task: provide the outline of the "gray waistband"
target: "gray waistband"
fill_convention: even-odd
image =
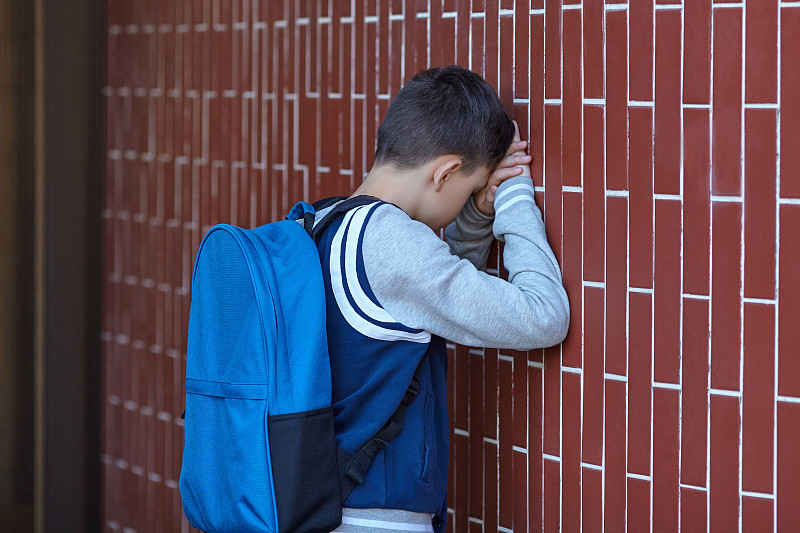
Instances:
[[[403,510],[387,509],[364,509],[344,508],[342,514],[342,525],[334,531],[338,533],[365,533],[372,532],[379,533],[402,532],[417,532],[432,533],[432,514],[411,512]]]

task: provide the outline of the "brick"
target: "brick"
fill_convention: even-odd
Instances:
[[[712,117],[712,190],[714,194],[737,196],[741,194],[741,132],[742,28],[742,14],[740,9],[731,8],[715,10],[713,23],[714,29],[714,59],[712,85],[714,106]]]
[[[430,44],[428,51],[431,66],[437,66],[451,63],[442,63],[442,55],[445,48],[453,46],[455,42],[455,36],[451,34],[449,40],[445,38],[444,34],[446,30],[442,18],[442,9],[443,7],[441,2],[435,2],[430,5],[429,24],[431,28],[437,28],[438,31],[431,32],[430,37]],[[453,22],[449,19],[448,22]]]
[[[458,524],[466,523],[469,508],[467,502],[471,500],[469,496],[476,481],[472,469],[477,464],[472,461],[473,452],[471,438],[456,434],[451,436],[452,441],[451,443],[454,454],[452,459],[455,464],[450,470],[455,473],[455,480],[453,484],[453,490],[448,492],[453,500],[452,507],[456,510],[455,519]],[[480,461],[477,465],[478,470],[480,470]],[[478,484],[480,481],[480,477],[478,477]]]
[[[413,26],[413,36],[414,40],[413,44],[414,70],[405,72],[408,75],[412,75],[431,66],[429,59],[430,49],[429,35],[425,19],[415,19]],[[427,5],[421,4],[418,8],[417,13],[423,12],[427,12]],[[497,87],[495,79],[494,87]],[[487,50],[491,49],[487,45]],[[427,14],[430,18],[430,13]],[[496,54],[492,57],[496,57]]]
[[[701,109],[684,109],[684,171],[683,216],[683,291],[688,294],[709,295],[710,273],[709,257],[711,237],[710,162],[709,111]]]
[[[651,101],[653,97],[654,58],[653,53],[654,39],[653,0],[646,0],[637,2],[630,2],[630,23],[631,33],[629,37],[631,54],[629,69],[631,77],[630,86],[630,100]]]
[[[513,99],[515,98],[514,85],[514,42],[510,39],[504,39],[500,38],[499,75],[499,95],[507,110],[513,108]],[[499,24],[499,29],[500,35],[513,35],[514,27],[514,20],[510,17],[500,17]]]
[[[416,16],[417,10],[410,6],[404,6],[403,33],[403,40],[398,42],[403,42],[405,47],[404,62],[403,71],[404,69],[404,78],[403,83],[411,78],[414,74],[420,70],[417,60],[417,42],[418,30],[417,26],[424,25],[426,21],[418,22]],[[479,47],[483,48],[482,41]],[[483,25],[481,20],[481,31]]]
[[[341,84],[342,80],[341,57],[342,47],[338,46],[341,42],[342,36],[347,30],[343,28],[340,22],[341,17],[344,16],[343,10],[344,4],[334,4],[332,14],[331,12],[330,36],[332,48],[328,50],[330,61],[330,65],[328,68],[328,75],[329,91],[335,93],[342,92]],[[275,2],[269,8],[274,8]]]
[[[217,95],[215,99],[219,99],[223,98],[222,91],[231,87],[233,62],[231,58],[233,52],[232,47],[232,38],[233,36],[231,31],[216,31],[211,33],[210,40],[210,46],[211,54],[209,60],[209,68],[211,72],[211,89],[216,91]],[[263,45],[263,41],[265,37],[262,31],[257,37],[258,43]],[[262,57],[261,61],[262,63],[266,60]],[[230,22],[226,20],[226,25]]]
[[[712,206],[712,231],[713,235],[712,264],[712,330],[717,334],[712,336],[711,353],[711,387],[739,391],[739,348],[741,344],[740,321],[740,291],[741,231],[741,207],[738,203],[718,202]]]
[[[530,46],[518,46],[514,52],[514,98],[529,98],[530,75],[529,71],[530,59]],[[530,36],[530,18],[528,6],[526,2],[516,2],[513,23],[514,21],[514,35],[519,36],[525,35]]]
[[[544,139],[545,135],[544,106],[544,15],[531,15],[530,20],[531,36],[530,67],[529,71],[530,83],[530,127],[531,135],[528,153],[532,156],[531,169],[533,181],[537,185],[543,185],[544,169]]]
[[[587,98],[601,98],[605,97],[604,84],[603,44],[604,38],[603,31],[605,10],[602,0],[583,0],[583,22],[584,92],[583,96]]]
[[[628,531],[649,531],[651,528],[651,485],[650,481],[629,477],[627,481],[628,501],[626,506]]]
[[[376,145],[377,130],[379,126],[377,115],[378,107],[376,101],[376,95],[369,91],[366,96],[364,118],[364,139],[362,161],[364,173],[368,173],[371,169],[374,163],[374,156]],[[369,85],[375,87],[375,81],[371,74],[366,81]]]
[[[520,130],[521,139],[524,140],[529,141],[529,145],[533,133],[530,126],[529,115],[529,103],[521,103],[519,104],[514,104],[509,110],[512,117],[517,123]]]
[[[674,10],[657,11],[656,18],[655,86],[654,135],[654,192],[664,194],[680,194],[680,136],[681,87],[680,83],[681,61],[681,13]]]
[[[776,115],[774,110],[760,109],[746,109],[745,114],[745,171],[744,210],[745,247],[744,252],[744,297],[775,299],[775,266],[776,252],[775,245],[776,223]]]
[[[583,274],[582,235],[582,203],[583,196],[579,193],[565,192],[563,196],[563,217],[564,221],[563,236],[563,281],[570,303],[570,322],[568,335],[562,345],[563,364],[568,366],[577,367],[581,366],[583,341],[582,324]]]
[[[510,525],[510,528],[518,531],[529,531],[528,526],[528,483],[527,472],[528,454],[515,450],[513,453],[512,463],[513,473],[513,487],[512,491],[513,505],[513,521]]]
[[[302,85],[296,85],[300,68],[300,58],[306,55],[305,47],[294,37],[294,33],[286,28],[274,27],[268,30],[234,31],[234,39],[239,48],[236,61],[240,61],[246,65],[252,61],[251,56],[254,52],[253,46],[260,33],[266,39],[272,38],[271,47],[280,47],[281,53],[277,54],[276,59],[281,57],[290,58],[292,60],[284,60],[277,72],[280,89],[278,93],[300,93]],[[251,90],[258,92],[257,69],[233,67],[240,75],[238,90],[242,91]],[[292,27],[296,19],[294,5],[290,5],[288,10],[281,18],[287,20],[288,28]],[[247,13],[248,9],[240,10],[245,24],[250,25],[257,21],[251,20]],[[198,67],[196,71],[201,72],[202,68]]]
[[[471,57],[471,69],[477,73],[483,75],[485,70],[485,60],[483,52],[484,42],[484,19],[480,18],[471,19],[470,35],[472,40]]]
[[[561,43],[561,0],[545,0],[545,60],[545,98],[561,98],[561,62],[562,58]]]
[[[777,470],[777,531],[791,531],[800,521],[800,507],[796,504],[800,496],[800,462],[797,457],[797,451],[800,446],[800,404],[779,402],[777,408],[777,462],[779,466]]]
[[[581,375],[569,372],[562,372],[562,417],[563,421],[562,432],[561,488],[563,500],[562,505],[562,530],[580,530],[581,494]]]
[[[606,294],[605,309],[606,325],[605,329],[606,355],[605,372],[621,375],[626,375],[627,370],[626,327],[627,283],[628,202],[625,198],[613,197],[607,197],[606,219],[607,229],[606,240],[607,244],[606,263]]]
[[[542,450],[543,444],[542,401],[542,370],[528,365],[527,369],[529,388],[529,394],[528,427],[529,431],[528,442],[528,520],[532,531],[543,529],[543,479],[544,481]]]
[[[709,374],[709,301],[683,298],[683,338],[681,362],[682,366],[681,466],[681,483],[702,487],[706,485],[707,464],[708,398]]]
[[[543,511],[543,531],[546,533],[557,533],[561,531],[560,502],[560,466],[558,462],[546,459],[544,461],[544,488]]]
[[[500,49],[501,45],[498,32],[499,22],[499,5],[497,0],[486,0],[486,6],[484,10],[485,32],[485,45],[483,50],[485,63],[485,79],[499,92],[502,102],[505,95],[501,86],[499,76],[499,60],[501,56]],[[511,74],[510,68],[507,74]]]
[[[603,313],[604,290],[592,287],[584,287],[585,315],[584,345],[590,347],[585,354],[583,372],[584,399],[583,419],[582,452],[583,461],[598,465],[602,464],[603,432],[603,394],[604,386]]]
[[[625,527],[627,465],[626,464],[626,382],[605,379],[605,456],[604,473],[605,477],[604,488],[604,531],[623,531]]]
[[[403,78],[403,71],[405,63],[396,57],[391,61],[390,82],[390,90],[386,92],[392,95],[396,95],[405,81]],[[391,34],[390,37],[393,47],[398,43],[404,43],[404,38],[403,34],[404,28],[404,21],[389,21]],[[466,23],[470,23],[469,19],[467,19]]]
[[[773,463],[774,407],[774,389],[775,349],[774,342],[775,308],[771,305],[744,303],[744,351],[743,374],[742,425],[742,490],[765,493],[771,493],[773,489],[772,467]]]
[[[785,117],[793,117],[800,116],[800,99],[796,98],[800,91],[800,69],[796,69],[795,55],[784,51],[800,49],[800,10],[783,7],[780,11],[781,40],[780,45],[782,51],[781,58],[781,82],[780,89],[781,113],[780,136],[781,169],[795,169],[800,168],[800,132],[793,120],[785,120]],[[795,172],[783,172],[781,177],[780,196],[784,198],[800,198],[800,173]]]
[[[498,496],[498,525],[509,528],[513,526],[513,496],[514,492],[512,463],[513,443],[512,426],[513,422],[513,403],[512,362],[501,358],[498,362],[499,367],[498,400],[498,438],[499,442],[498,451],[499,459],[498,463],[499,475],[496,479]]]
[[[683,102],[690,104],[710,104],[711,75],[711,19],[712,15],[711,0],[695,0],[684,4],[684,49]],[[685,143],[685,147],[690,146]]]
[[[738,486],[739,452],[739,399],[730,397],[711,395],[711,408],[709,484],[709,531],[730,531],[738,528],[739,501]]]
[[[589,533],[602,532],[603,528],[603,513],[602,472],[598,470],[590,468],[582,468],[583,479],[582,488],[582,511],[581,516],[574,518],[582,520],[582,531]],[[581,528],[570,529],[564,526],[563,531],[580,531]],[[564,521],[566,525],[568,518],[565,512]]]
[[[299,95],[298,116],[299,120],[298,129],[298,143],[294,148],[300,163],[308,166],[311,173],[316,166],[316,152],[318,144],[318,135],[316,126],[317,106],[317,99],[309,98],[305,98],[304,92]],[[253,156],[254,161],[258,158],[256,150]],[[253,142],[257,146],[261,143]],[[267,141],[265,137],[264,141],[265,145]]]
[[[138,522],[139,515],[135,510],[144,504],[142,496],[137,489],[139,484],[137,477],[128,468],[121,472],[120,476],[122,480],[121,487],[122,487],[121,498],[124,503],[122,510],[123,523],[130,524],[135,528],[141,528]]]
[[[561,118],[558,106],[545,106],[545,125],[547,137],[545,148],[545,191],[544,214],[548,240],[557,259],[561,262],[561,237],[562,213],[561,198],[562,192],[560,156],[561,152],[561,145],[558,138],[550,135],[555,129],[560,129]]]
[[[549,357],[545,359],[544,374],[544,389],[543,393],[544,411],[543,440],[543,445],[542,449],[544,453],[556,456],[561,456],[560,439],[560,432],[561,428],[560,417],[561,375],[561,361],[559,357]]]
[[[584,261],[584,280],[589,281],[601,282],[605,281],[604,262],[599,259],[605,257],[605,197],[603,139],[603,109],[595,106],[584,106],[584,113],[584,258],[597,258],[597,260]]]
[[[475,362],[473,357],[469,352],[467,347],[460,345],[456,345],[454,357],[454,369],[448,364],[448,371],[453,371],[455,375],[455,382],[454,387],[460,397],[471,400],[475,397],[471,388],[471,384],[470,377],[472,373],[478,373],[482,379],[482,368],[478,369],[472,368]],[[466,402],[462,404],[451,403],[452,407],[451,411],[454,427],[468,431],[470,427],[469,416],[470,403]],[[481,388],[482,383],[479,380],[475,385]]]
[[[170,522],[170,518],[165,512],[167,497],[165,496],[166,488],[163,484],[152,481],[148,477],[148,482],[151,486],[150,493],[154,504],[152,508],[153,512],[153,530],[164,531],[168,530],[173,526]]]
[[[778,0],[758,1],[751,0],[746,3],[745,38],[745,102],[770,103],[777,102],[778,12]]]
[[[469,514],[476,516],[482,516],[482,508],[483,490],[482,477],[483,445],[484,409],[483,397],[484,379],[483,358],[479,356],[470,354],[468,358],[469,370],[469,456],[469,464],[475,468],[474,478],[469,486]]]
[[[498,520],[498,481],[499,477],[498,466],[498,447],[494,443],[488,442],[483,443],[484,458],[483,462],[484,478],[483,518],[487,529],[494,531]]]
[[[483,401],[484,409],[484,420],[483,435],[493,439],[498,439],[497,431],[498,399],[498,380],[499,376],[498,357],[498,353],[496,349],[485,349],[483,358],[484,362],[484,397]]]
[[[365,104],[364,100],[352,100],[351,104],[353,116],[352,127],[353,134],[352,145],[352,181],[351,190],[355,189],[363,180],[363,177],[369,169],[364,167],[364,155],[365,149],[363,132],[365,128],[364,120],[365,114]]]
[[[800,373],[800,358],[796,357],[797,348],[800,344],[800,329],[797,325],[800,314],[800,278],[795,274],[797,265],[800,264],[800,243],[794,232],[786,232],[786,228],[800,228],[800,205],[783,205],[780,209],[780,227],[785,229],[780,238],[779,248],[780,266],[780,294],[778,310],[779,320],[778,328],[779,332],[778,337],[778,395],[800,397],[800,383],[796,378]]]
[[[523,352],[516,352],[513,356],[514,358],[513,371],[513,403],[512,436],[513,446],[524,448],[528,448],[528,400],[529,396],[528,385],[527,358]]]
[[[564,184],[580,186],[581,182],[581,146],[582,110],[581,77],[582,60],[581,53],[581,13],[577,10],[566,10],[563,15],[564,49],[563,54],[563,91],[562,130],[562,175]]]
[[[631,287],[652,288],[653,284],[653,153],[652,131],[653,125],[652,110],[644,108],[630,108],[629,113],[630,131],[629,164],[629,173],[631,177],[629,187],[629,218],[631,222],[629,230],[629,282]]]
[[[393,58],[390,54],[390,34],[389,25],[390,7],[388,2],[380,2],[379,7],[377,30],[380,37],[376,45],[377,82],[375,93],[389,93],[389,75],[391,62]],[[312,32],[318,34],[322,43],[322,31]]]
[[[742,527],[742,531],[774,530],[774,516],[773,509],[774,501],[771,499],[742,496],[741,515]]]
[[[678,478],[679,444],[678,436],[679,408],[678,390],[654,388],[653,393],[653,485],[652,517],[654,532],[669,532],[678,530],[678,502],[679,482]]]
[[[698,490],[681,486],[680,492],[681,520],[681,526],[680,531],[685,532],[690,532],[705,533],[707,521],[707,502],[708,492],[704,490]]]
[[[651,367],[652,363],[651,352],[652,326],[651,295],[642,293],[630,292],[629,314],[630,318],[628,389],[628,472],[643,475],[650,475],[651,427]]]
[[[455,383],[456,376],[455,367],[459,365],[465,367],[461,373],[463,377],[458,381],[459,385],[459,391],[463,393],[468,397],[468,389],[469,385],[467,361],[458,362],[457,357],[456,348],[447,347],[447,377],[448,383]],[[455,408],[450,408],[448,415],[448,426],[452,435],[456,426],[455,421]],[[449,406],[455,405],[455,386],[447,387],[447,401]],[[452,474],[449,474],[449,482],[452,482]],[[462,410],[466,410],[466,405],[463,405]]]
[[[627,13],[623,11],[609,11],[606,15],[607,35],[606,51],[606,179],[606,188],[614,190],[628,190],[628,100]],[[632,71],[632,84],[634,84],[637,74]],[[634,57],[639,53],[635,50]]]
[[[680,235],[674,230],[681,225],[679,203],[671,200],[655,200],[655,246],[654,301],[654,380],[658,382],[679,383],[679,359],[680,277]]]

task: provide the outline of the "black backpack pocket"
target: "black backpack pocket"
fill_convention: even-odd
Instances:
[[[341,524],[342,498],[338,460],[338,448],[335,437],[332,406],[304,412],[268,416],[268,430],[272,473],[280,533],[327,533],[335,529]]]

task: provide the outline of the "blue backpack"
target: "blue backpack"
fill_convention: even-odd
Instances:
[[[194,265],[187,349],[185,439],[179,485],[184,511],[192,526],[206,532],[268,532],[279,533],[330,532],[341,524],[342,505],[352,489],[363,480],[374,457],[401,430],[405,410],[417,394],[419,367],[398,409],[377,434],[352,455],[337,446],[334,430],[330,367],[327,342],[324,288],[319,254],[314,238],[347,210],[379,200],[362,195],[339,203],[314,227],[315,212],[343,198],[332,198],[313,205],[297,203],[285,220],[248,230],[222,223],[211,228],[201,242]]]

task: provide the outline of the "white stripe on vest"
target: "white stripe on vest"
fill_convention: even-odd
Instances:
[[[397,322],[386,310],[376,305],[364,292],[359,283],[356,269],[358,248],[358,240],[370,207],[375,206],[363,206],[347,212],[331,243],[330,262],[331,286],[340,311],[350,326],[363,335],[377,340],[396,341],[403,340],[420,343],[429,343],[432,335],[427,331],[409,332],[377,324],[364,318],[354,309],[345,292],[345,284],[356,305],[364,315],[377,322]],[[345,246],[344,253],[345,273],[341,268],[342,246],[344,240]]]

